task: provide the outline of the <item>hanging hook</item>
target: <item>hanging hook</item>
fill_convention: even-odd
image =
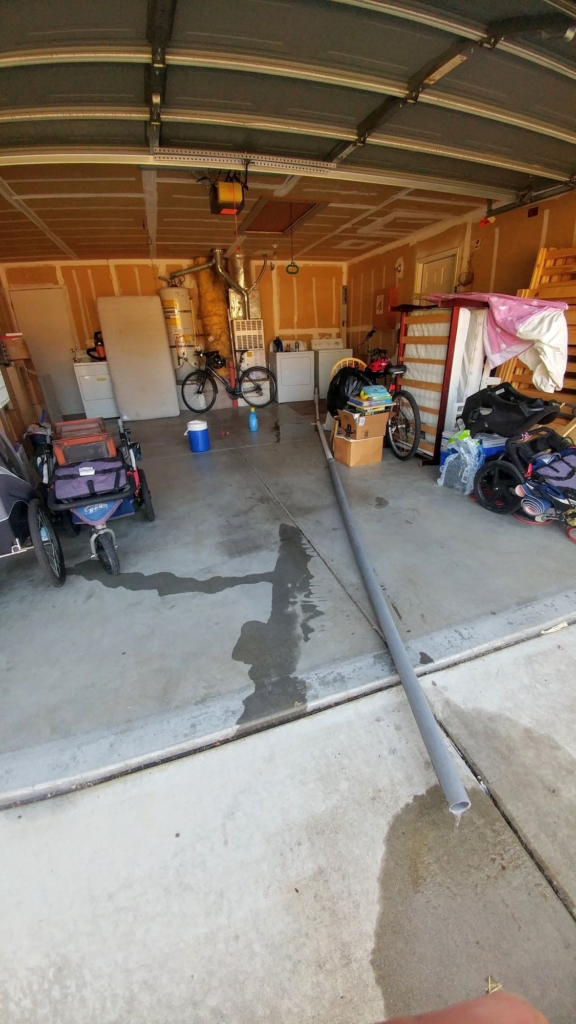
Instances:
[[[289,206],[290,212],[290,238],[291,256],[291,260],[289,264],[285,267],[287,273],[291,275],[296,275],[299,271],[299,266],[295,263],[294,258],[293,235],[292,210],[292,205],[290,202]]]

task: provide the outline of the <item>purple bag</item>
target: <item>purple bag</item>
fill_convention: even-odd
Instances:
[[[537,481],[567,491],[576,491],[576,452],[573,447],[564,452],[555,454],[547,463],[540,464],[535,463],[532,476]]]
[[[57,501],[75,500],[97,496],[124,489],[128,482],[125,463],[122,458],[115,456],[66,466],[57,466],[54,472],[53,484],[54,488],[54,496]]]

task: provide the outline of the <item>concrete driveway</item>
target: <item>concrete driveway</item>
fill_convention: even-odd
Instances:
[[[280,1024],[368,1024],[387,1015],[406,1014],[484,993],[489,978],[533,1001],[556,1024],[575,1024],[576,993],[574,897],[576,714],[571,672],[576,651],[574,626],[425,678],[432,705],[454,742],[453,755],[473,804],[458,823],[444,804],[401,689],[397,687],[211,750],[83,791],[2,812],[0,819],[0,893],[4,938],[0,952],[1,1017],[4,1024],[189,1024],[276,1022]]]

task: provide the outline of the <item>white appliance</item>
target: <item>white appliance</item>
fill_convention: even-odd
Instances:
[[[334,366],[339,360],[353,357],[353,349],[345,348],[342,338],[324,338],[312,340],[311,347],[314,352],[315,362],[315,384],[318,388],[320,398],[326,398],[332,370]]]
[[[249,320],[241,320],[231,320],[233,335],[233,343],[235,352],[243,351],[241,363],[241,370],[257,365],[266,366],[266,356],[263,321],[259,319]]]
[[[107,361],[89,361],[74,362],[74,370],[86,416],[90,418],[96,417],[115,418],[119,415],[113,393],[111,379]]]
[[[269,365],[276,378],[277,384],[277,390],[276,401],[280,403],[306,401],[314,399],[314,352],[307,350],[305,342],[300,342],[298,351],[293,346],[290,351],[277,352],[271,343]]]

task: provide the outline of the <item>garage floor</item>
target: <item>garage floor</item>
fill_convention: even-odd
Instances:
[[[5,1024],[189,1024],[361,1024],[434,1008],[485,993],[490,980],[533,1001],[553,1024],[575,1024],[576,876],[573,853],[576,803],[573,674],[576,626],[428,676],[425,684],[436,714],[490,790],[491,800],[453,749],[454,759],[473,804],[459,823],[447,810],[401,690],[395,687],[260,734],[89,789],[0,813],[0,902],[7,940],[0,948],[0,1016]]]
[[[5,803],[34,792],[55,792],[194,749],[393,683],[394,673],[381,640],[371,624],[371,612],[345,536],[320,445],[312,427],[312,404],[263,409],[257,435],[247,431],[247,409],[210,412],[212,452],[192,457],[183,434],[187,418],[133,424],[134,438],[141,441],[158,520],[151,525],[139,517],[119,521],[116,531],[123,573],[114,579],[90,559],[87,534],[64,541],[70,580],[57,592],[43,583],[32,556],[2,561],[0,603],[3,627],[0,712],[0,789]],[[340,472],[376,569],[416,664],[427,673],[573,615],[575,549],[555,526],[537,530],[487,513],[470,501],[436,486],[436,472],[413,461],[403,466],[387,452],[381,465]]]

